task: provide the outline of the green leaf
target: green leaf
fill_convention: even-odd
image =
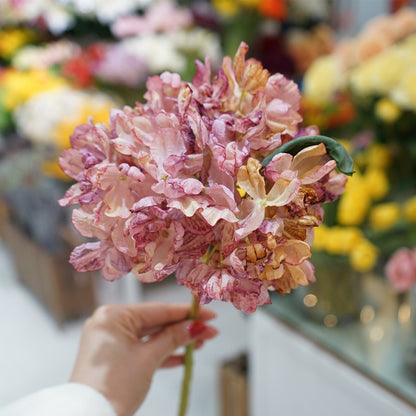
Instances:
[[[351,175],[354,173],[353,168],[354,163],[351,156],[344,147],[337,141],[329,137],[318,135],[313,136],[307,136],[296,138],[288,142],[281,146],[265,158],[262,162],[263,167],[267,166],[275,155],[281,153],[287,153],[295,155],[305,148],[311,146],[323,143],[325,146],[329,157],[336,161],[338,169],[343,173],[347,175]]]

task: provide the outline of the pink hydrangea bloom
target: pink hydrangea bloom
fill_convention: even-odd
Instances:
[[[387,278],[393,286],[396,291],[401,292],[408,291],[416,282],[416,247],[412,250],[408,248],[402,247],[394,253],[385,266],[385,271]]]
[[[108,127],[90,122],[77,128],[71,138],[72,148],[63,152],[60,160],[61,168],[76,182],[59,202],[63,205],[80,204],[73,212],[73,224],[82,235],[98,240],[84,244],[73,251],[70,261],[80,271],[99,269],[107,280],[119,279],[129,271],[144,283],[161,280],[174,273],[178,282],[186,286],[204,303],[214,300],[228,301],[247,313],[253,312],[258,305],[270,303],[269,290],[284,294],[300,285],[306,285],[314,280],[314,270],[309,260],[314,228],[324,220],[321,204],[336,199],[345,187],[346,177],[336,172],[336,163],[327,155],[325,145],[311,146],[294,155],[278,153],[265,169],[259,162],[278,147],[300,135],[300,94],[296,85],[279,74],[271,76],[257,60],[245,58],[248,46],[242,43],[233,60],[226,56],[216,76],[212,76],[209,61],[197,63],[197,71],[193,83],[185,83],[178,74],[166,73],[148,79],[144,104],[112,110]],[[306,130],[317,134],[313,126]]]

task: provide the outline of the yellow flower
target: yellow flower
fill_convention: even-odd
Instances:
[[[34,35],[31,31],[22,29],[9,29],[5,30],[0,30],[0,57],[7,59],[11,58],[15,51],[26,44],[33,39]]]
[[[350,253],[357,245],[362,239],[363,238],[362,233],[360,229],[356,227],[344,227],[346,228],[342,228],[341,235],[343,241],[344,247],[344,252],[346,253]]]
[[[408,200],[404,203],[403,209],[405,218],[410,222],[412,223],[416,223],[416,196],[414,196]]]
[[[373,168],[367,170],[364,176],[364,180],[367,188],[367,192],[373,200],[379,200],[383,198],[388,193],[389,189],[389,183],[387,175],[384,170]]]
[[[321,251],[322,250],[326,250],[327,243],[330,236],[329,228],[324,225],[320,225],[320,226],[314,229],[314,236],[313,249]]]
[[[328,237],[326,243],[326,251],[330,254],[345,254],[344,252],[344,248],[342,238],[342,232],[340,227],[333,227],[329,229]]]
[[[403,74],[398,84],[391,92],[391,97],[395,102],[404,107],[412,110],[416,110],[416,70],[414,67],[410,67],[408,71]]]
[[[357,226],[363,222],[368,212],[371,203],[371,199],[367,187],[365,180],[358,172],[348,179],[346,190],[340,199],[339,202],[337,214],[337,220],[341,225],[350,226]]]
[[[239,0],[239,2],[242,6],[250,8],[258,8],[259,4],[260,4],[261,0]]]
[[[101,106],[85,105],[81,108],[79,113],[72,116],[72,118],[64,120],[57,125],[53,134],[55,146],[60,150],[70,147],[70,138],[76,126],[87,122],[89,117],[93,117],[94,123],[106,123],[108,120],[110,111],[113,105],[107,103]]]
[[[343,83],[337,63],[334,56],[329,55],[316,59],[304,76],[304,96],[311,101],[320,104],[325,104],[333,101],[333,95]]]
[[[381,98],[377,103],[375,107],[375,113],[377,117],[384,121],[388,123],[394,123],[398,119],[401,114],[401,110],[399,106],[389,99],[387,98]]]
[[[357,94],[364,95],[377,93],[380,94],[389,94],[391,90],[398,84],[403,75],[404,70],[407,69],[408,61],[401,51],[393,47],[369,59],[351,71],[350,78],[350,83],[353,89]]]
[[[8,68],[2,78],[2,98],[4,107],[9,111],[13,111],[16,107],[40,92],[57,88],[64,86],[67,83],[64,79],[57,76],[46,70],[32,70],[23,72]]]
[[[400,216],[400,208],[398,204],[394,202],[390,202],[377,205],[373,208],[370,213],[369,220],[371,225],[374,229],[383,230],[387,229],[393,226],[398,220]]]
[[[374,266],[376,264],[378,252],[377,248],[367,240],[362,239],[360,243],[355,247],[351,253],[350,258],[350,263],[354,270],[363,272],[371,270]]]
[[[346,149],[348,153],[352,154],[354,150],[354,146],[352,144],[350,140],[340,139],[341,138],[336,138],[337,141]]]
[[[222,16],[228,18],[233,16],[238,12],[239,8],[238,3],[234,0],[212,0],[212,4],[215,10]]]
[[[350,193],[348,195],[344,194],[341,199],[338,207],[337,218],[338,222],[342,225],[351,226],[357,226],[361,224],[364,220],[368,212],[370,205],[371,201],[367,193],[362,192],[355,196]]]
[[[387,146],[382,144],[372,144],[366,152],[366,162],[369,167],[384,169],[390,166],[391,162],[391,154]]]
[[[44,161],[42,164],[42,171],[45,175],[49,176],[65,181],[71,181],[72,179],[67,176],[62,170],[59,165],[57,161]]]

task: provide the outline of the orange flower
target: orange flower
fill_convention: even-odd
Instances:
[[[279,20],[283,20],[288,16],[287,0],[261,0],[260,2],[259,9],[262,14],[267,17]]]

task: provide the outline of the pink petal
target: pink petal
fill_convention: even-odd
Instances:
[[[263,221],[264,217],[264,208],[260,204],[255,201],[251,200],[244,200],[240,206],[240,218],[243,218],[239,221],[238,226],[239,227],[235,232],[235,239],[238,240],[242,239],[247,236],[253,231],[259,228]]]
[[[235,215],[231,210],[227,208],[207,207],[201,211],[201,214],[210,225],[213,226],[220,220],[222,219],[228,222],[233,223],[238,221],[238,219]]]

